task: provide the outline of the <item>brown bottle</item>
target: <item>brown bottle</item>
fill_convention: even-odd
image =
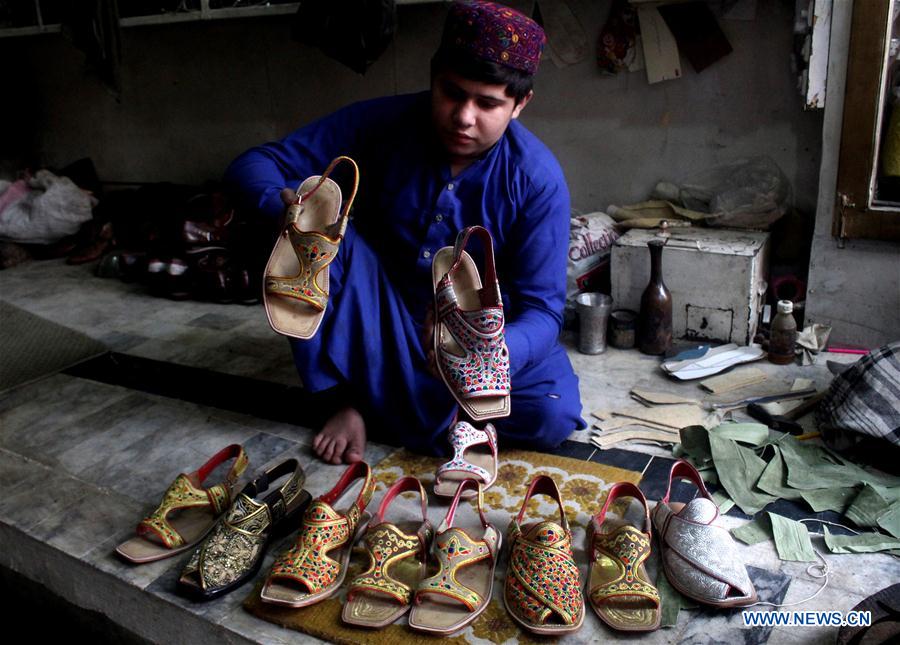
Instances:
[[[657,355],[665,353],[670,347],[672,342],[672,295],[663,282],[661,261],[662,251],[665,242],[661,240],[652,240],[648,242],[651,259],[651,274],[649,282],[641,297],[638,334],[638,345],[641,352],[646,354]]]
[[[771,324],[768,352],[768,358],[770,362],[783,365],[793,363],[795,359],[795,345],[797,333],[797,324],[792,314],[793,304],[790,300],[780,300],[777,304],[777,314]]]

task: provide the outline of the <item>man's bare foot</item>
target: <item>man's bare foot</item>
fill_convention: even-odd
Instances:
[[[366,442],[366,433],[364,421],[360,413],[352,407],[345,407],[332,416],[326,423],[323,428],[313,441],[313,449],[319,458],[326,462],[334,464],[359,462],[363,459]]]

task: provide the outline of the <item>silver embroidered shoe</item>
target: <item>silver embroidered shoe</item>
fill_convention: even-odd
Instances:
[[[719,515],[717,506],[706,489],[698,471],[686,461],[680,460],[672,466],[667,493],[657,504],[652,513],[653,525],[661,543],[661,556],[665,573],[672,586],[687,597],[705,604],[720,607],[743,607],[757,602],[757,594],[744,565],[738,556],[736,546],[728,530],[714,523]],[[696,485],[700,494],[686,504],[670,502],[672,481],[677,478],[686,478]]]

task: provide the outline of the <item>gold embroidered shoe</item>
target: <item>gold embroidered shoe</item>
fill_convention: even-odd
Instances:
[[[374,518],[370,523],[364,537],[365,548],[369,559],[369,567],[351,583],[342,615],[345,623],[378,629],[394,622],[409,610],[414,590],[425,574],[426,558],[434,532],[427,518],[427,496],[421,483],[414,477],[409,476],[400,479],[387,491]],[[405,492],[417,492],[421,506],[422,519],[408,519],[394,523],[385,520],[385,514],[388,507],[397,496]]]
[[[591,521],[591,561],[587,591],[591,606],[603,622],[615,629],[625,631],[653,631],[660,627],[660,598],[656,588],[649,579],[644,563],[651,552],[651,526],[646,499],[638,487],[628,482],[620,482],[613,485],[601,510]],[[643,515],[640,528],[624,520],[605,516],[611,503],[622,497],[632,497],[642,503]]]
[[[323,600],[336,592],[344,580],[352,547],[368,523],[370,515],[365,512],[374,491],[374,482],[370,468],[365,462],[358,462],[349,466],[333,489],[310,504],[304,516],[299,534],[293,546],[276,559],[260,595],[262,601],[292,607],[303,607]],[[363,485],[358,494],[346,511],[338,511],[332,506],[352,491],[351,485],[357,481]]]
[[[194,598],[206,600],[225,594],[245,583],[255,575],[272,540],[293,530],[310,500],[310,494],[301,488],[306,478],[297,459],[289,459],[270,470],[264,472],[245,487],[224,516],[193,554],[184,569],[178,582],[179,591]],[[260,495],[269,490],[271,484],[284,477],[287,481],[260,500]]]
[[[180,474],[169,487],[157,509],[139,523],[136,530],[137,536],[119,545],[116,550],[117,554],[128,561],[137,564],[148,563],[173,556],[195,546],[213,527],[217,518],[231,505],[234,485],[248,465],[248,457],[239,444],[233,444],[220,451],[195,472],[188,474]],[[230,459],[234,461],[223,482],[207,488],[202,488],[202,484],[215,469]]]
[[[288,207],[284,227],[275,245],[265,268],[263,299],[270,326],[279,334],[301,339],[311,339],[318,330],[328,302],[329,290],[329,266],[335,257],[346,230],[350,210],[356,194],[359,178],[358,166],[350,157],[341,156],[333,160],[323,174],[306,179],[297,190],[296,202]],[[342,160],[352,165],[354,176],[352,193],[341,211],[342,197],[340,187],[327,176]]]
[[[501,536],[494,526],[487,522],[483,509],[483,492],[480,484],[472,479],[466,479],[461,483],[445,517],[438,529],[432,548],[433,555],[438,562],[439,569],[436,574],[424,580],[419,584],[415,597],[415,605],[410,612],[409,626],[415,630],[444,635],[453,634],[472,622],[486,609],[491,597],[496,563],[501,544]],[[477,508],[481,523],[480,531],[466,530],[453,526],[454,517],[463,492],[470,489],[475,489]]]
[[[547,475],[539,475],[531,482],[519,513],[510,525],[509,536],[511,543],[504,594],[504,599],[508,612],[521,625],[532,632],[543,635],[557,635],[577,631],[584,621],[584,606],[579,575],[572,552],[572,536],[555,481]],[[543,521],[523,525],[522,521],[528,502],[533,495],[542,493],[552,497],[559,506],[561,522]]]

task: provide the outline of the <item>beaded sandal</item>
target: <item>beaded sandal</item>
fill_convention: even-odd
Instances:
[[[482,430],[464,421],[458,421],[453,424],[449,434],[449,439],[455,453],[452,459],[438,467],[435,477],[434,493],[439,496],[452,497],[456,494],[462,480],[469,478],[475,479],[482,484],[482,490],[489,488],[496,480],[498,469],[497,433],[493,425],[488,422]],[[477,492],[472,489],[466,489],[462,498],[472,498]]]
[[[435,318],[434,347],[437,366],[443,380],[464,412],[475,422],[510,415],[510,385],[508,349],[505,342],[503,305],[494,265],[492,237],[481,225],[464,228],[457,237],[455,247],[444,247],[435,254],[432,269],[435,298]],[[473,234],[481,240],[485,251],[484,288],[473,260],[464,249]]]
[[[369,520],[369,514],[365,512],[374,491],[374,482],[369,465],[364,462],[356,462],[348,467],[341,478],[332,490],[312,502],[306,512],[298,535],[292,547],[277,558],[261,592],[261,598],[264,602],[293,607],[308,606],[331,596],[336,592],[344,580],[352,547],[364,530]],[[346,511],[337,511],[331,506],[350,492],[351,484],[362,479],[362,489]]]
[[[358,188],[359,172],[356,163],[348,157],[342,156],[334,159],[322,175],[308,178],[298,188],[296,201],[287,208],[285,225],[273,249],[265,269],[264,290],[264,303],[270,326],[279,334],[302,339],[312,338],[318,330],[327,305],[329,292],[329,265],[336,255],[347,226],[350,210]],[[328,176],[341,160],[352,164],[354,176],[352,193],[341,211],[341,189]]]
[[[601,620],[614,629],[625,631],[653,631],[660,627],[660,598],[657,590],[648,577],[644,563],[651,552],[651,527],[646,499],[638,487],[628,482],[620,482],[613,485],[602,508],[591,521],[592,541],[590,572],[587,587],[590,604]],[[625,520],[605,516],[612,502],[620,497],[632,497],[640,502],[643,508],[643,521],[640,529]]]
[[[306,477],[297,459],[288,459],[270,470],[265,471],[243,489],[222,519],[192,555],[182,572],[178,582],[179,591],[196,599],[207,600],[223,595],[244,584],[258,572],[267,549],[274,539],[290,532],[310,501],[310,494],[302,488]],[[261,494],[269,490],[271,483],[281,478],[286,478],[285,482],[260,500]]]
[[[572,537],[556,483],[549,476],[539,475],[531,482],[518,515],[511,523],[509,533],[511,543],[504,595],[504,602],[511,616],[526,629],[541,635],[559,635],[575,631],[581,627],[584,619],[584,607],[578,570],[572,552]],[[541,493],[550,496],[558,503],[561,522],[543,521],[521,525],[530,497]]]
[[[136,530],[137,536],[119,545],[116,550],[117,554],[128,561],[137,564],[148,563],[173,556],[193,547],[211,530],[217,519],[231,504],[234,485],[247,466],[248,458],[242,447],[233,443],[215,455],[194,473],[180,474],[169,487],[157,509],[139,523]],[[223,482],[207,488],[200,487],[204,480],[220,465],[230,459],[234,461]]]
[[[757,593],[744,565],[736,551],[735,544],[728,530],[716,523],[719,515],[718,508],[708,492],[698,471],[688,462],[679,459],[672,467],[667,492],[654,508],[651,516],[660,544],[663,567],[667,578],[673,587],[686,596],[699,602],[719,607],[741,607],[757,602]],[[686,504],[670,502],[672,480],[685,477],[697,486],[699,494]]]
[[[375,516],[369,525],[364,538],[365,549],[369,558],[369,567],[351,583],[342,615],[344,622],[354,625],[375,628],[383,627],[394,622],[409,610],[414,589],[425,575],[426,559],[434,531],[427,519],[427,496],[421,483],[415,477],[407,476],[397,481],[386,493]],[[421,519],[408,519],[389,522],[384,520],[385,512],[393,500],[402,492],[418,492],[421,505]]]
[[[501,536],[494,526],[488,523],[483,510],[483,496],[480,484],[471,478],[461,483],[445,518],[440,525],[431,550],[439,565],[438,573],[420,582],[415,595],[415,605],[410,612],[409,627],[420,631],[445,635],[453,634],[475,620],[487,607],[492,593],[495,567],[501,544]],[[463,491],[474,488],[477,498],[477,509],[481,520],[482,534],[481,538],[470,537],[472,532],[451,526]]]

